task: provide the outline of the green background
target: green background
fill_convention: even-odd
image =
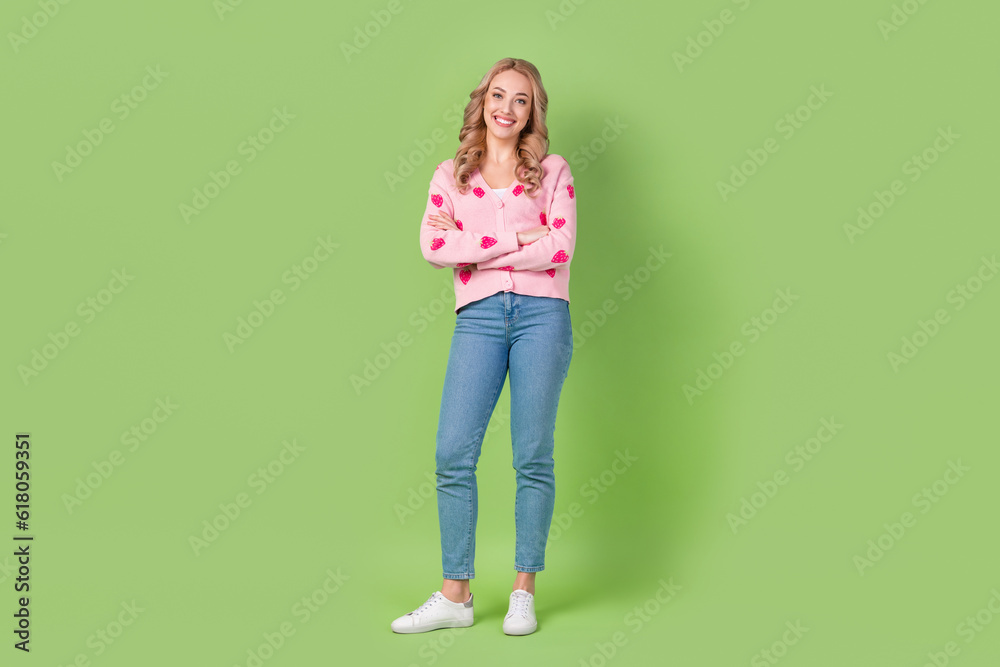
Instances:
[[[15,0],[0,9],[7,44],[0,71],[4,101],[0,275],[4,318],[0,390],[5,542],[13,537],[13,436],[32,434],[32,653],[12,649],[13,555],[0,560],[5,664],[242,665],[286,622],[293,631],[263,665],[653,664],[922,665],[954,641],[948,665],[993,665],[1000,650],[996,567],[998,282],[984,263],[1000,250],[996,213],[996,4],[981,2],[905,2],[913,14],[886,38],[878,25],[893,15],[893,2],[525,2],[280,3],[246,0],[223,14],[208,0],[169,3],[69,2],[47,18],[38,2]],[[500,630],[513,577],[514,526],[508,390],[501,396],[481,457],[475,625],[466,631],[394,636],[388,624],[440,587],[439,533],[428,478],[454,312],[450,273],[431,268],[418,252],[417,232],[434,164],[453,156],[458,144],[455,112],[496,59],[522,57],[538,66],[549,95],[550,150],[571,160],[580,229],[571,282],[571,313],[578,338],[558,417],[556,522],[537,589],[538,633],[509,639]],[[898,178],[906,191],[853,243],[844,230]],[[717,185],[771,137],[780,148],[725,200]],[[232,350],[223,337],[277,289],[284,301]],[[231,160],[240,171],[188,222],[180,211]],[[959,137],[913,182],[903,169],[948,127]],[[69,174],[52,168],[106,118],[114,127]],[[798,470],[785,455],[815,437],[824,417],[844,426]],[[251,500],[214,540],[196,550],[189,541],[241,496]],[[904,365],[889,360],[940,308],[948,318]],[[251,161],[240,145],[270,123],[276,108],[294,116]],[[320,237],[337,247],[297,288],[283,277],[315,251]],[[19,371],[74,322],[80,330],[33,375]],[[750,339],[780,289],[798,299]],[[856,563],[879,537],[890,548],[867,568]],[[674,58],[701,34],[702,52],[680,69]],[[788,138],[775,125],[798,110],[807,120]],[[643,273],[650,246],[672,256],[655,272]],[[701,370],[717,375],[700,396],[684,395]],[[730,528],[744,498],[760,505],[745,525]],[[726,368],[710,365],[737,341],[745,351]],[[882,534],[907,511],[915,518],[898,539]],[[818,109],[803,110],[815,85],[832,94]],[[145,422],[145,440],[131,450],[121,435]],[[123,268],[133,278],[117,293],[102,291]],[[670,580],[681,589],[663,606],[654,596]],[[143,610],[124,629],[115,624],[132,602]],[[370,384],[355,388],[368,363],[381,365]],[[122,119],[120,96],[145,97]],[[285,441],[298,443],[299,453],[277,465]],[[322,602],[306,617],[296,605],[312,595]],[[447,136],[426,157],[420,150],[437,131]],[[340,576],[339,590],[321,593],[328,571]],[[958,308],[956,285],[979,290]],[[771,497],[752,494],[784,472]],[[90,320],[80,302],[106,299]],[[157,399],[178,406],[158,423]],[[253,475],[270,464],[278,474],[263,484]],[[969,469],[945,482],[950,460]],[[786,633],[786,622],[809,628],[800,639]],[[615,473],[616,451],[636,461]],[[627,275],[642,281],[630,294],[620,287]],[[914,500],[927,487],[936,502]]]

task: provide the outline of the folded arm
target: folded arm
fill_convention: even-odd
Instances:
[[[553,176],[556,180],[557,185],[546,214],[549,233],[539,239],[520,248],[477,263],[478,269],[491,269],[503,267],[511,267],[515,270],[525,270],[538,271],[568,267],[575,250],[577,221],[575,195],[573,191],[573,178],[568,164],[564,159]]]
[[[431,216],[441,211],[454,218],[454,207],[448,189],[449,178],[439,166],[435,171],[429,188],[427,202],[420,230],[420,245],[423,256],[435,268],[456,267],[469,265],[491,259],[499,255],[515,251],[518,246],[516,231],[503,231],[492,234],[485,234],[453,229],[439,229],[430,225]]]

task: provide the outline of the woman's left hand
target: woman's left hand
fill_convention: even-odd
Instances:
[[[431,214],[429,223],[427,224],[438,229],[449,230],[447,229],[459,230],[459,228],[455,222],[447,213],[440,212],[432,215]]]

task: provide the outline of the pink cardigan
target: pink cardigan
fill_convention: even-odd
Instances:
[[[420,230],[420,244],[423,257],[435,268],[453,268],[456,298],[455,311],[469,303],[503,290],[522,294],[560,298],[569,302],[569,265],[574,253],[576,237],[576,207],[573,179],[568,162],[559,154],[548,154],[541,162],[543,173],[540,187],[533,198],[526,195],[524,184],[515,180],[501,198],[486,183],[478,168],[471,175],[469,188],[465,194],[458,193],[453,174],[453,158],[438,164],[431,180],[426,208]],[[518,246],[516,234],[540,225],[550,226],[548,235],[524,246]],[[447,213],[461,228],[444,230],[429,226],[430,216],[440,211]]]

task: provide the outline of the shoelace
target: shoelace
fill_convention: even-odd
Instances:
[[[409,613],[412,615],[417,615],[424,611],[436,602],[438,595],[437,591],[429,597],[427,601],[414,611]]]
[[[507,617],[521,616],[519,617],[527,618],[528,604],[528,595],[513,595],[512,607]]]

